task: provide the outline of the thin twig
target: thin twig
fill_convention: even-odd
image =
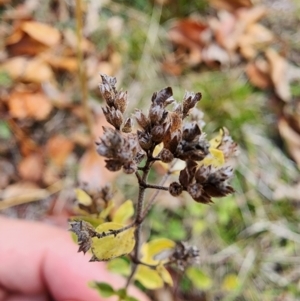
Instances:
[[[134,222],[122,228],[115,230],[111,230],[107,232],[105,232],[99,233],[95,231],[94,236],[100,239],[104,237],[111,236],[111,235],[115,236],[135,226],[135,223]]]
[[[161,186],[159,185],[145,184],[145,188],[148,188],[167,191],[170,189],[167,187]]]
[[[92,128],[92,117],[88,104],[88,94],[87,81],[86,70],[83,58],[82,43],[83,20],[82,11],[83,11],[82,6],[82,1],[80,0],[76,0],[76,23],[77,45],[77,51],[78,69],[80,84],[82,100],[83,108],[85,117],[85,121],[88,129],[91,134],[93,133]]]
[[[152,207],[156,199],[156,198],[160,192],[160,190],[156,190],[149,201],[148,202],[144,211],[141,218],[142,218],[143,221],[147,215]],[[176,159],[171,165],[168,172],[166,173],[159,184],[159,186],[163,187],[163,186],[167,180],[171,173],[171,170],[174,166],[176,162]]]

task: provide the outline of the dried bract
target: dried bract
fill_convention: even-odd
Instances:
[[[175,247],[173,254],[170,256],[169,260],[176,263],[178,268],[183,271],[186,267],[190,265],[199,263],[199,249],[195,246],[190,246],[185,242],[178,242]]]
[[[69,223],[71,227],[70,231],[75,233],[78,239],[78,242],[79,248],[78,252],[82,252],[85,253],[91,248],[92,240],[91,238],[95,236],[95,231],[91,224],[81,220],[79,221],[73,221],[69,222]]]

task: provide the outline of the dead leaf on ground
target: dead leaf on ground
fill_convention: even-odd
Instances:
[[[233,11],[239,8],[247,7],[246,8],[253,6],[252,5],[252,1],[250,0],[209,0],[210,5],[215,8],[218,9],[225,9],[231,11]]]
[[[8,106],[10,115],[15,118],[22,119],[31,118],[38,121],[46,119],[49,115],[52,109],[52,103],[43,93],[39,92],[23,92],[15,91],[11,93],[11,94],[8,100]]]
[[[103,157],[101,157],[96,151],[96,149],[93,145],[91,148],[86,150],[79,163],[78,180],[80,184],[86,183],[90,187],[96,189],[108,183],[114,179],[118,173],[116,172],[109,172],[105,167],[106,164]]]
[[[35,184],[31,182],[20,182],[13,184],[9,185],[5,190],[0,193],[0,200],[1,198],[0,206],[0,210],[2,210],[14,206],[44,199],[57,192],[61,190],[63,186],[61,182],[56,183],[46,189],[41,189]]]
[[[291,98],[291,94],[288,76],[287,75],[288,67],[288,63],[286,59],[278,54],[274,49],[270,48],[268,48],[265,52],[266,57],[270,65],[270,74],[276,93],[281,99],[285,101],[289,101]]]
[[[209,25],[212,29],[216,40],[219,45],[230,51],[235,51],[238,46],[238,42],[239,38],[244,31],[244,27],[241,23],[237,26],[238,21],[236,16],[226,11],[220,11],[217,18],[212,18],[208,20]]]
[[[52,67],[55,69],[66,71],[72,73],[74,73],[78,68],[78,60],[76,57],[60,55],[57,55],[49,51],[44,53],[43,53],[39,56]]]
[[[223,48],[217,44],[215,43],[211,43],[208,47],[204,48],[202,53],[203,59],[204,62],[209,66],[216,67],[214,66],[223,65],[227,66],[232,63],[236,63],[238,59],[238,58],[233,52],[232,56]]]
[[[284,140],[291,155],[296,162],[299,168],[300,168],[300,135],[292,129],[284,118],[281,118],[278,123],[278,128],[281,136]]]
[[[38,182],[42,177],[44,166],[43,158],[41,154],[37,153],[34,153],[22,159],[18,166],[18,169],[19,173],[23,180],[35,182]]]
[[[59,168],[53,165],[49,165],[44,166],[44,168],[42,176],[42,180],[45,185],[52,185],[60,180],[61,177]]]
[[[42,52],[49,48],[48,47],[38,41],[35,40],[20,30],[21,31],[17,31],[10,36],[6,41],[7,48],[6,48],[10,56],[17,56],[28,55],[32,56],[37,55]]]
[[[44,61],[37,57],[31,59],[23,57],[15,57],[9,59],[4,63],[0,66],[0,70],[7,72],[12,79],[18,81],[22,81],[36,83],[41,83],[54,80],[54,76],[53,72],[49,65]]]
[[[47,141],[45,149],[47,155],[50,160],[58,167],[62,167],[65,163],[66,160],[72,151],[74,147],[74,143],[71,139],[60,134],[59,134],[52,137]]]
[[[170,74],[174,76],[178,76],[182,73],[183,69],[182,64],[179,64],[174,57],[174,60],[172,55],[172,57],[169,56],[162,64],[162,70],[165,72]]]
[[[53,47],[59,43],[60,41],[61,35],[58,29],[54,28],[54,27],[47,24],[34,21],[29,21],[22,23],[21,28],[21,29],[31,37],[36,40],[43,44],[48,46],[49,47]]]
[[[38,187],[35,183],[29,182],[20,182],[13,184],[9,185],[6,189],[1,192],[0,197],[2,200],[5,199],[13,198],[19,196],[23,194],[32,193],[39,189]]]
[[[246,31],[239,37],[238,44],[240,48],[240,51],[244,58],[245,58],[249,60],[256,57],[258,53],[258,51],[269,45],[274,39],[274,36],[272,32],[262,25],[258,24],[251,24],[251,25],[247,27]]]
[[[0,0],[0,5],[4,5],[7,4],[11,2],[11,0]]]
[[[248,77],[250,82],[256,87],[260,88],[261,89],[266,89],[272,87],[272,82],[269,73],[269,67],[268,63],[264,60],[260,60],[253,61],[248,63],[246,67],[246,73]]]
[[[42,52],[59,44],[61,37],[60,32],[55,28],[43,23],[32,21],[26,21],[17,25],[15,29],[11,35],[7,37],[5,43],[7,47],[9,54],[14,56],[25,55],[36,55]]]
[[[266,7],[261,5],[257,5],[248,9],[240,9],[235,12],[239,20],[239,25],[242,25],[244,29],[245,28],[248,26],[249,26],[258,22],[267,14],[267,9]]]
[[[186,54],[187,58],[185,59],[188,65],[193,66],[201,63],[202,59],[201,50],[203,46],[207,43],[207,32],[205,32],[208,28],[206,24],[197,20],[189,19],[184,19],[175,23],[173,27],[169,30],[169,38],[175,45],[182,46],[189,49],[189,54]]]

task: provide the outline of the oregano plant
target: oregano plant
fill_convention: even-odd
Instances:
[[[125,174],[135,174],[138,193],[135,201],[127,200],[118,208],[113,210],[114,205],[112,193],[110,187],[106,186],[96,191],[91,191],[87,188],[76,190],[80,215],[70,221],[71,231],[76,234],[80,252],[92,252],[91,261],[108,261],[125,255],[131,263],[130,270],[126,270],[127,280],[126,287],[120,290],[114,290],[108,283],[95,283],[94,287],[105,297],[116,295],[121,300],[135,300],[126,294],[126,289],[132,280],[137,280],[149,289],[155,289],[167,284],[172,286],[173,282],[167,266],[174,265],[183,271],[188,265],[198,262],[199,250],[185,242],[175,242],[167,238],[156,239],[148,242],[142,241],[142,225],[155,202],[159,191],[168,191],[173,197],[177,197],[184,193],[188,193],[195,202],[206,204],[213,203],[212,198],[219,198],[235,192],[229,183],[233,175],[233,169],[230,165],[230,158],[237,153],[237,146],[230,136],[226,128],[221,129],[219,134],[209,142],[202,128],[203,122],[203,113],[196,107],[201,98],[201,93],[186,92],[181,102],[177,102],[173,97],[172,89],[168,87],[154,93],[147,113],[137,108],[132,117],[126,117],[125,113],[128,102],[127,92],[116,90],[116,78],[105,75],[101,75],[100,91],[106,103],[103,112],[107,121],[112,127],[104,127],[104,134],[96,144],[98,154],[106,158],[106,168],[114,172],[122,169]],[[149,174],[154,164],[161,164],[165,170],[165,174],[159,183],[150,183],[148,179]],[[146,190],[153,190],[152,196],[146,197]],[[169,176],[178,178],[172,182],[168,181]],[[134,120],[139,128],[134,131]]]

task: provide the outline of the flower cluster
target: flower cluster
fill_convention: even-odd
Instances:
[[[100,91],[107,104],[106,107],[102,108],[107,121],[115,127],[113,128],[104,127],[104,134],[100,142],[96,142],[97,146],[97,152],[102,156],[108,158],[106,161],[106,168],[111,171],[119,171],[123,166],[123,171],[128,174],[134,173],[137,169],[137,166],[143,158],[145,154],[142,150],[138,141],[136,133],[131,133],[132,129],[132,119],[128,117],[124,123],[124,115],[128,102],[127,99],[127,92],[117,91],[115,87],[116,79],[105,75],[101,75],[102,79],[102,84],[100,84]]]
[[[210,203],[212,197],[222,197],[235,191],[228,183],[233,175],[233,170],[227,163],[228,159],[236,153],[237,147],[226,129],[222,129],[222,134],[214,144],[213,149],[221,154],[223,162],[222,164],[215,164],[208,159],[212,152],[212,148],[201,128],[201,121],[197,120],[197,115],[201,115],[195,106],[201,99],[201,93],[186,92],[182,101],[178,104],[173,97],[173,93],[170,87],[165,88],[153,94],[148,113],[144,114],[140,109],[136,109],[134,116],[140,128],[136,133],[132,133],[132,119],[123,117],[128,102],[126,92],[118,92],[115,87],[116,79],[105,75],[101,75],[102,79],[100,90],[106,102],[106,106],[103,110],[106,119],[115,128],[104,128],[104,134],[97,148],[98,153],[107,158],[106,167],[113,172],[123,168],[125,173],[133,173],[137,171],[139,163],[146,156],[148,161],[155,161],[159,160],[165,163],[171,163],[175,158],[185,161],[186,167],[180,171],[178,180],[170,184],[169,191],[174,197],[179,195],[186,190],[194,200],[201,203]],[[154,157],[154,149],[159,144],[163,144],[162,148],[158,155]],[[167,107],[173,103],[173,109],[168,111]]]
[[[174,182],[170,184],[169,189],[170,193],[174,196],[178,196],[185,189],[195,201],[206,204],[212,202],[211,197],[222,197],[234,192],[234,189],[230,186],[228,182],[232,178],[233,174],[233,170],[230,166],[226,166],[217,168],[212,165],[201,165],[199,166],[197,162],[191,160],[187,160],[187,164],[185,168],[180,172],[179,178],[179,182]]]

